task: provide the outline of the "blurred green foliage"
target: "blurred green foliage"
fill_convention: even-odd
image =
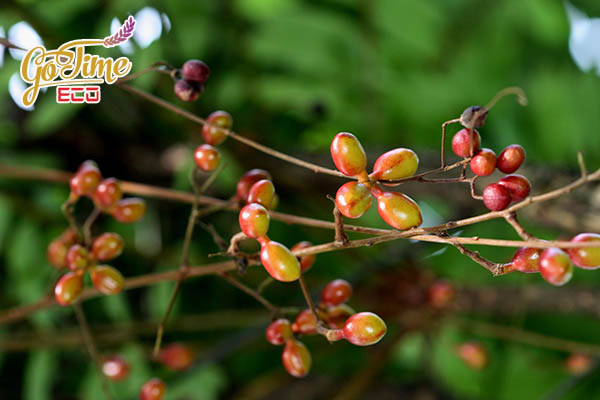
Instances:
[[[285,152],[332,167],[327,148],[337,131],[355,132],[369,153],[371,164],[379,153],[393,147],[411,147],[424,154],[423,164],[436,159],[441,122],[455,117],[469,105],[486,103],[500,88],[518,85],[529,95],[529,106],[521,109],[512,98],[501,100],[481,130],[484,145],[498,152],[506,145],[520,142],[528,151],[528,165],[575,172],[577,150],[584,150],[589,169],[600,167],[600,76],[578,70],[568,52],[569,27],[563,2],[543,0],[454,1],[366,0],[299,0],[123,1],[13,0],[0,5],[0,27],[26,20],[38,31],[49,49],[76,38],[106,36],[113,17],[122,19],[149,4],[167,15],[173,28],[146,49],[137,48],[131,57],[135,72],[160,59],[179,66],[188,58],[204,59],[213,73],[199,102],[182,106],[203,116],[218,108],[233,114],[235,131]],[[5,90],[0,93],[0,162],[72,170],[85,159],[97,159],[104,175],[188,190],[192,147],[199,142],[198,126],[114,87],[103,87],[101,104],[89,107],[57,105],[53,88],[41,96],[31,114],[16,108]],[[472,372],[457,359],[452,349],[461,340],[471,338],[449,323],[435,336],[429,378],[420,369],[424,337],[417,333],[398,343],[381,379],[392,386],[432,378],[436,387],[455,398],[508,399],[539,399],[568,377],[560,365],[565,354],[500,341],[486,340],[493,361],[488,371]],[[266,345],[257,326],[239,329],[220,329],[166,338],[193,341],[201,348],[199,366],[183,376],[167,373],[148,360],[151,335],[103,351],[120,351],[134,366],[130,380],[113,385],[118,398],[135,398],[143,381],[156,374],[169,381],[168,398],[213,399],[234,394],[265,374],[281,372],[279,349]],[[65,186],[44,183],[0,181],[0,308],[35,302],[46,293],[57,276],[45,260],[45,246],[66,227],[59,207],[68,194]],[[408,258],[461,285],[544,285],[537,276],[509,276],[497,279],[455,251],[441,246],[395,242],[377,247],[320,255],[307,280],[316,291],[334,276],[367,283],[375,272],[400,268]],[[0,353],[0,399],[102,399],[97,373],[82,351],[44,348],[24,353]],[[227,168],[209,194],[228,199],[241,173],[259,166],[272,171],[283,211],[329,219],[331,206],[324,194],[334,194],[339,182],[286,165],[230,140],[221,149]],[[134,226],[124,226],[102,218],[100,228],[122,234],[127,250],[114,263],[126,277],[173,269],[178,264],[188,206],[152,200],[146,220]],[[92,324],[160,319],[173,284],[168,283],[84,304]],[[252,310],[256,305],[214,276],[186,282],[174,309],[174,316],[233,309]],[[307,340],[315,358],[313,374],[342,381],[365,362],[366,352],[346,345],[328,346],[316,338]],[[526,309],[510,323],[562,337],[599,343],[597,320],[553,315],[549,317],[526,314]],[[0,339],[26,332],[53,334],[76,324],[69,309],[52,309],[37,313],[25,322],[0,328]],[[414,187],[412,195],[421,203],[428,225],[482,210],[476,203],[467,211]],[[274,223],[270,233],[290,245],[305,238],[317,243],[331,240],[330,232]],[[170,80],[162,75],[146,75],[133,83],[175,103]],[[302,305],[301,293],[293,286],[273,285],[264,294],[280,305]],[[200,230],[191,253],[194,264],[210,262],[207,254],[219,251],[206,234]],[[464,235],[515,238],[505,224],[495,222],[466,229]],[[597,371],[572,390],[569,398],[590,399],[600,397]],[[235,214],[221,213],[207,219],[227,238],[237,231]],[[19,64],[6,54],[0,73],[0,86],[5,87]],[[600,4],[593,0],[572,1],[590,16],[600,16]],[[577,271],[574,283],[599,284],[597,273]],[[483,255],[498,260],[509,259],[511,249],[482,249]],[[359,222],[365,225],[384,226],[373,208]],[[265,277],[263,270],[249,270],[244,280],[255,286]],[[537,235],[556,238],[560,231],[535,226]],[[118,48],[99,52],[117,57]],[[90,206],[84,203],[82,217]]]

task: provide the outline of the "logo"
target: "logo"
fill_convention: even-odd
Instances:
[[[53,50],[48,51],[44,46],[36,46],[28,50],[21,63],[20,72],[22,80],[31,85],[23,92],[22,101],[25,106],[31,106],[37,99],[41,88],[56,87],[56,102],[61,103],[98,103],[100,99],[100,84],[112,84],[129,73],[132,67],[132,62],[126,57],[120,57],[115,60],[110,57],[106,58],[86,53],[86,47],[99,46],[110,48],[126,42],[134,33],[136,21],[131,15],[116,33],[103,39],[82,39],[70,41]]]

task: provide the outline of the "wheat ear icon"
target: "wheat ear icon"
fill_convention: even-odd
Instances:
[[[135,29],[136,22],[133,16],[129,16],[129,17],[124,23],[118,31],[113,35],[105,37],[103,41],[103,46],[107,48],[113,47],[125,42],[132,36]]]

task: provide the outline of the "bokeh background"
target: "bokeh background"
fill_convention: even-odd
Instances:
[[[531,179],[536,194],[564,184],[578,175],[576,152],[583,149],[590,170],[600,167],[600,78],[590,65],[600,66],[600,36],[589,35],[589,41],[570,52],[569,39],[575,39],[564,2],[545,0],[450,1],[366,0],[94,1],[6,0],[0,7],[1,34],[20,21],[29,22],[49,49],[76,38],[105,37],[115,16],[120,21],[143,10],[159,17],[161,32],[148,32],[128,49],[113,49],[98,53],[115,57],[128,50],[135,72],[160,59],[177,66],[191,58],[203,59],[213,70],[204,94],[194,104],[183,104],[174,97],[171,80],[162,74],[148,74],[132,83],[202,116],[220,108],[232,113],[236,132],[282,151],[332,168],[328,145],[337,131],[354,132],[362,142],[372,163],[380,153],[395,147],[411,147],[420,155],[422,170],[437,166],[441,122],[457,117],[467,106],[486,103],[500,88],[517,85],[527,91],[530,106],[523,108],[511,97],[497,104],[481,131],[484,145],[498,152],[506,145],[518,142],[527,149],[527,161],[521,171]],[[537,275],[512,274],[498,279],[454,250],[440,245],[396,241],[376,246],[319,255],[306,280],[315,298],[330,278],[345,278],[355,285],[352,307],[377,312],[387,320],[390,332],[379,345],[365,349],[342,343],[330,346],[321,336],[303,339],[314,355],[311,374],[301,381],[288,376],[280,364],[280,349],[266,343],[263,334],[269,315],[252,299],[215,276],[185,281],[164,340],[186,342],[195,348],[199,359],[188,372],[175,374],[149,361],[154,329],[167,304],[172,282],[85,302],[84,307],[103,354],[121,353],[134,365],[129,380],[111,386],[119,399],[134,399],[143,381],[156,375],[168,382],[168,399],[351,399],[591,399],[600,397],[600,368],[575,377],[565,369],[564,360],[571,352],[585,350],[593,357],[600,354],[599,324],[600,272],[577,270],[568,286],[553,289]],[[200,141],[199,126],[117,88],[104,86],[100,105],[56,105],[54,88],[41,95],[32,112],[19,109],[5,88],[0,93],[0,163],[74,171],[83,160],[96,159],[104,175],[190,191],[191,152]],[[103,399],[96,373],[80,343],[72,310],[53,308],[0,328],[0,399]],[[0,179],[0,309],[33,302],[45,295],[58,275],[45,259],[45,246],[67,226],[59,207],[68,195],[67,185]],[[279,211],[330,220],[332,196],[343,181],[295,167],[228,139],[221,148],[227,167],[208,193],[229,199],[242,172],[254,167],[270,170],[281,199]],[[189,206],[148,199],[148,215],[138,224],[125,226],[103,217],[96,229],[118,231],[126,240],[126,250],[113,264],[127,277],[174,269],[178,265]],[[592,185],[560,200],[529,209],[520,216],[528,230],[545,239],[568,238],[581,231],[599,232],[600,191]],[[471,199],[464,185],[410,185],[402,188],[420,203],[428,225],[485,212],[482,204]],[[450,310],[433,318],[426,299],[427,287],[440,276],[455,285],[458,299]],[[303,239],[321,243],[332,240],[332,232],[274,222],[269,235],[290,246]],[[474,372],[458,359],[454,347],[466,340],[479,340],[490,353],[490,366]],[[282,307],[304,304],[297,285],[272,284],[264,295]],[[500,220],[465,228],[461,235],[517,239],[515,233]],[[191,258],[194,265],[211,262],[207,255],[219,250],[201,228],[194,238]],[[206,218],[226,238],[238,231],[236,213],[222,212]],[[573,0],[572,18],[600,17],[600,4],[594,0]],[[4,51],[0,87],[7,88],[20,63]],[[477,248],[496,262],[508,262],[515,250],[504,248]],[[267,276],[261,268],[251,268],[242,280],[255,287]],[[373,207],[359,222],[363,225],[385,227]]]

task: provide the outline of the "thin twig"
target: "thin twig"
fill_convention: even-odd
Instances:
[[[223,273],[217,274],[224,279],[233,286],[237,288],[251,296],[259,302],[264,306],[271,312],[272,316],[278,315],[280,313],[279,308],[275,306],[265,298],[253,289],[234,278],[224,271]]]
[[[94,207],[93,211],[91,213],[85,221],[82,227],[82,231],[85,245],[89,247],[92,243],[91,227],[98,217],[102,211],[98,207]]]
[[[447,125],[449,125],[455,123],[460,122],[460,118],[456,118],[445,122],[442,124],[442,128],[441,149],[441,167],[442,169],[446,167],[445,160],[445,147],[446,129]]]
[[[517,219],[516,213],[511,213],[507,215],[506,214],[505,219],[515,230],[523,240],[528,241],[536,238],[528,232],[526,230]]]

